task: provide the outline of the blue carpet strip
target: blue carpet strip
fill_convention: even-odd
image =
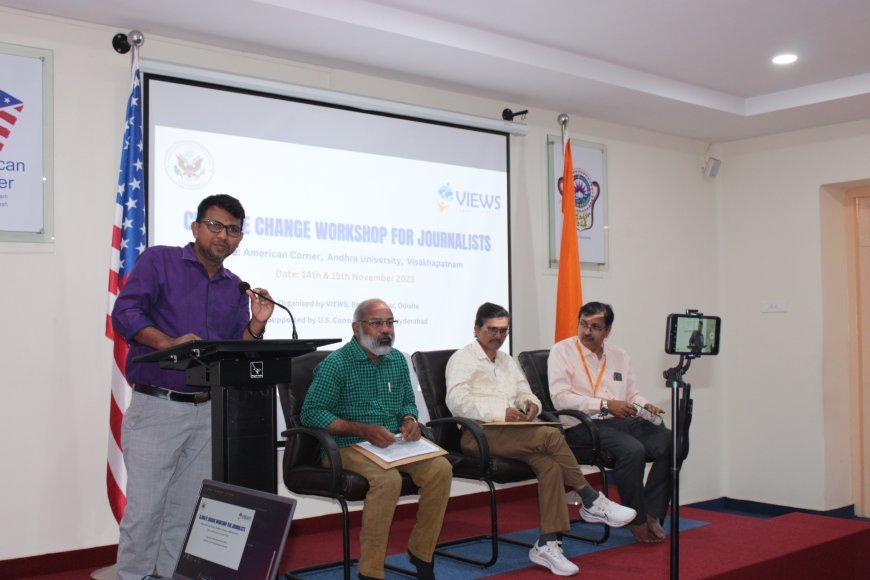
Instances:
[[[762,519],[776,517],[794,512],[840,518],[868,521],[868,518],[862,518],[855,515],[854,505],[849,505],[836,509],[824,511],[812,510],[744,500],[723,497],[717,499],[698,502],[684,506],[694,508]]]

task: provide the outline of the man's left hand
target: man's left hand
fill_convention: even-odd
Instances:
[[[664,413],[664,411],[656,406],[650,403],[644,404],[644,408],[653,413],[657,415]]]
[[[400,430],[402,435],[402,439],[406,441],[418,441],[421,437],[421,432],[417,421],[409,417],[405,417],[400,426]]]

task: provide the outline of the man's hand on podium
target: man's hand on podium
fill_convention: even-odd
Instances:
[[[133,339],[141,344],[158,350],[162,350],[168,348],[194,340],[201,340],[201,337],[193,333],[188,333],[178,337],[172,337],[157,328],[153,326],[146,326],[134,335]]]
[[[187,334],[177,337],[171,340],[169,344],[164,348],[167,348],[181,344],[191,341],[197,340],[201,340],[201,337],[193,333],[187,333]]]

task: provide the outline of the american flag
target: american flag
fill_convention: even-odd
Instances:
[[[146,225],[144,201],[144,178],[140,74],[138,58],[138,47],[132,47],[132,86],[126,109],[125,125],[115,206],[115,219],[112,234],[112,247],[108,289],[108,307],[106,321],[106,336],[114,342],[114,362],[112,370],[112,397],[110,409],[110,432],[108,454],[107,483],[108,498],[115,517],[120,523],[126,503],[125,491],[127,478],[121,444],[121,426],[124,414],[129,404],[132,390],[125,378],[125,368],[128,346],[123,336],[115,335],[111,320],[111,313],[117,296],[138,257],[146,248]]]
[[[9,137],[14,126],[24,106],[23,102],[0,89],[0,151],[2,151],[6,141]]]

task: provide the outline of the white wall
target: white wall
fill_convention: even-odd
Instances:
[[[722,439],[724,496],[817,509],[829,509],[853,503],[850,466],[849,331],[847,272],[842,213],[829,217],[823,230],[823,219],[833,202],[824,186],[867,179],[870,123],[862,122],[728,144],[717,149],[724,163],[716,183],[719,191],[717,214],[721,240],[720,276],[725,283],[721,303],[727,331],[723,389],[727,391],[723,413],[726,434]],[[766,301],[785,302],[789,308],[786,314],[761,314],[761,304]]]
[[[819,185],[859,177],[861,153],[870,145],[870,126],[852,126],[855,137],[808,133],[799,147],[788,139],[741,143],[722,147],[723,170],[714,182],[700,174],[704,144],[572,116],[571,136],[607,145],[611,263],[605,272],[584,275],[584,297],[613,303],[617,321],[611,339],[632,352],[643,391],[660,406],[668,407],[669,396],[660,373],[675,362],[662,349],[665,315],[691,307],[724,315],[723,356],[695,362],[688,374],[696,403],[691,455],[683,470],[683,502],[726,496],[817,508],[837,507],[851,502],[848,489],[825,495],[830,479],[849,479],[840,457],[826,458],[822,439],[841,428],[822,425],[819,212]],[[0,340],[3,403],[0,407],[0,461],[4,470],[0,509],[9,524],[0,530],[0,560],[116,543],[118,530],[106,501],[105,480],[111,350],[104,333],[109,244],[124,106],[129,84],[129,58],[113,53],[109,38],[119,30],[0,9],[0,37],[4,42],[53,50],[55,75],[55,243],[51,245],[0,244],[0,300],[5,305]],[[556,276],[547,269],[546,134],[558,134],[557,111],[531,110],[528,137],[511,137],[514,351],[548,347],[552,340]],[[308,85],[498,118],[506,103],[340,71],[154,37],[149,32],[141,57]],[[760,299],[786,299],[791,309],[786,315],[759,316]],[[824,467],[835,469],[826,480]]]

